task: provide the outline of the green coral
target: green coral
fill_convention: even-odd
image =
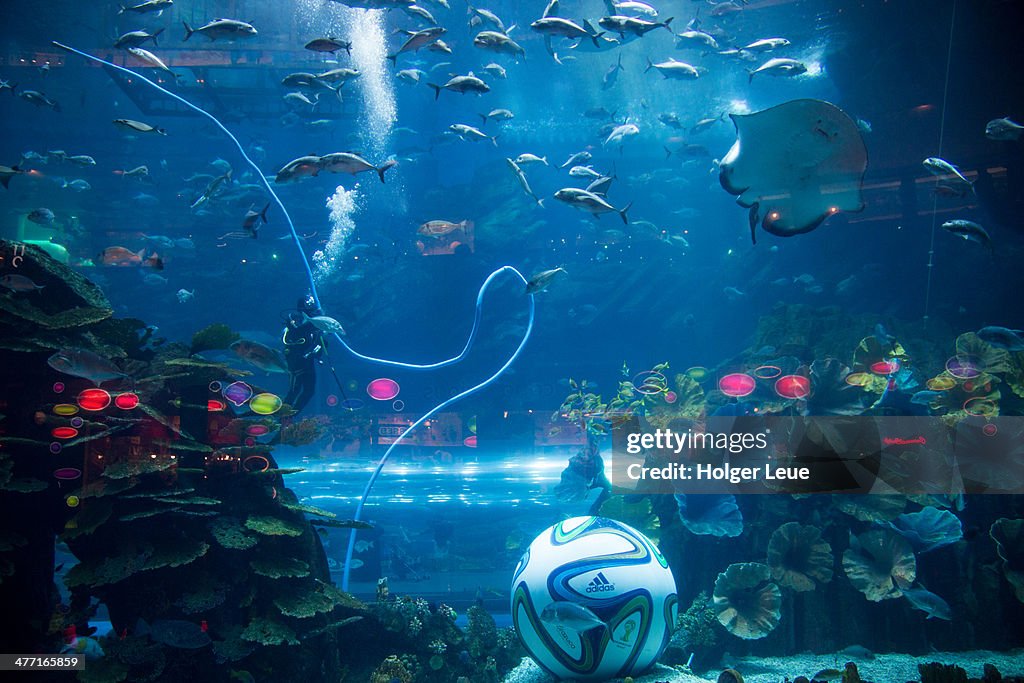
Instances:
[[[24,493],[32,493],[44,490],[49,486],[44,481],[29,477],[23,477],[21,478],[9,479],[4,485],[0,486],[0,490],[4,490],[9,492]]]
[[[190,348],[192,354],[207,350],[217,350],[229,348],[230,344],[240,339],[240,335],[230,329],[230,327],[222,323],[216,323],[196,332],[193,336]]]
[[[643,532],[649,538],[657,544],[659,540],[661,531],[659,517],[654,513],[650,498],[644,497],[637,500],[634,496],[617,495],[611,497],[603,503],[599,511],[600,516],[615,519]]]
[[[209,545],[203,542],[185,538],[162,538],[155,544],[138,545],[128,543],[118,547],[117,551],[104,557],[84,560],[70,569],[64,579],[67,587],[72,588],[79,586],[99,586],[117,583],[139,572],[169,567],[177,567],[190,563],[207,552]]]
[[[115,659],[104,657],[94,661],[90,661],[86,667],[77,673],[77,679],[82,683],[119,683],[128,679],[129,669],[127,665]]]
[[[289,536],[294,537],[302,535],[304,531],[302,527],[287,520],[272,516],[266,515],[252,515],[245,521],[245,527],[262,535],[275,536]]]
[[[312,506],[299,504],[285,503],[281,506],[289,510],[306,514],[314,515],[331,519],[336,518],[336,514],[323,509]]]
[[[171,496],[162,496],[160,497],[154,497],[154,500],[165,503],[171,503],[181,505],[219,505],[222,501],[212,498],[200,496],[191,496],[182,498]]]
[[[299,641],[294,631],[286,625],[268,618],[258,617],[252,619],[242,632],[241,639],[262,645],[279,645],[283,644],[298,645]]]
[[[150,518],[164,514],[181,511],[181,507],[168,507],[166,508],[157,508],[144,510],[120,516],[118,520],[124,522]]]
[[[209,611],[224,603],[227,593],[227,586],[210,575],[204,573],[193,585],[193,590],[180,596],[175,603],[187,614],[195,614]]]
[[[400,659],[395,655],[389,655],[378,667],[371,675],[369,683],[412,683],[413,677]]]
[[[468,643],[468,650],[473,659],[480,659],[492,651],[497,646],[497,628],[494,619],[488,612],[478,605],[472,605],[467,611],[468,623],[466,632]]]
[[[252,642],[240,638],[241,629],[235,627],[227,633],[225,639],[220,641],[214,641],[212,647],[216,660],[221,663],[230,662],[237,662],[249,656],[255,651],[256,647]]]
[[[153,549],[143,568],[145,571],[167,567],[178,567],[190,563],[206,554],[210,546],[204,542],[187,538],[166,538],[160,540]]]
[[[99,498],[121,494],[122,493],[137,485],[138,481],[134,478],[122,479],[113,479],[99,478],[84,485],[77,495],[83,500],[90,498]]]
[[[302,446],[307,445],[316,441],[324,434],[326,426],[323,421],[316,418],[307,418],[293,423],[284,427],[281,431],[280,440],[282,444],[294,446]]]
[[[211,522],[209,526],[211,533],[218,544],[227,549],[247,550],[257,545],[259,538],[248,533],[240,521],[231,517],[219,517]]]
[[[337,528],[374,529],[373,525],[364,521],[352,520],[315,519],[309,521],[310,524],[316,526]]]
[[[161,472],[174,466],[177,462],[168,456],[153,457],[132,459],[125,459],[107,466],[103,473],[105,478],[117,480],[131,478],[146,474]]]
[[[713,647],[717,643],[718,634],[714,627],[717,622],[716,611],[712,608],[710,598],[707,592],[701,592],[695,598],[688,609],[677,617],[677,630],[672,639],[686,649],[705,649]]]
[[[95,530],[108,521],[112,514],[114,504],[108,500],[97,499],[80,505],[78,512],[66,524],[63,536],[65,540],[73,539],[92,534]]]
[[[335,590],[324,590],[333,587],[319,582],[313,590],[294,590],[274,600],[274,605],[286,616],[297,618],[308,618],[320,613],[330,612],[338,604],[335,599]]]
[[[309,565],[305,562],[294,558],[280,557],[271,557],[251,560],[249,564],[256,574],[270,578],[302,578],[309,575]]]
[[[70,589],[82,586],[99,586],[117,583],[144,569],[151,549],[147,547],[141,547],[133,545],[126,545],[118,549],[119,553],[96,559],[89,559],[83,560],[68,571],[64,579],[65,585]]]

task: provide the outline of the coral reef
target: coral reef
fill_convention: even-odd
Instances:
[[[258,575],[270,578],[302,578],[310,575],[310,566],[305,562],[296,558],[264,557],[251,560],[249,564],[253,571]]]
[[[678,646],[685,652],[692,652],[699,649],[707,650],[715,646],[718,640],[718,634],[715,628],[717,621],[717,612],[712,606],[711,599],[707,592],[703,591],[696,596],[688,609],[677,617],[677,628],[672,638],[673,644]]]
[[[397,655],[390,655],[380,664],[370,677],[369,683],[411,683],[413,679],[411,675]]]
[[[211,521],[209,528],[211,534],[218,544],[225,548],[241,550],[247,550],[253,548],[258,542],[258,537],[248,533],[240,521],[231,517],[222,516]]]
[[[731,633],[743,639],[756,639],[764,637],[778,625],[781,615],[781,593],[777,585],[770,582],[770,570],[768,566],[760,563],[738,563],[730,565],[716,580],[712,601],[718,621]]]
[[[910,544],[901,536],[889,528],[865,532],[859,536],[850,535],[850,548],[843,553],[842,563],[844,570],[851,583],[872,602],[901,597],[903,588],[910,588],[916,577],[916,559]]]
[[[231,330],[228,326],[220,323],[216,323],[194,333],[190,348],[190,353],[193,354],[208,350],[218,350],[227,349],[234,342],[240,339],[240,335]]]
[[[242,639],[261,645],[298,645],[299,641],[294,631],[286,625],[270,618],[256,617],[250,621],[241,634]]]
[[[481,607],[475,605],[470,607],[467,613],[468,623],[466,635],[467,639],[468,650],[472,658],[481,658],[492,652],[497,645],[497,630],[494,618]]]
[[[4,348],[20,351],[33,351],[59,348],[65,345],[60,342],[61,336],[47,335],[46,331],[85,327],[109,318],[113,312],[110,304],[100,288],[70,268],[55,260],[39,247],[27,245],[18,273],[47,288],[45,297],[0,297],[0,309],[4,314],[4,323],[0,325],[0,337]],[[43,334],[25,338],[26,327],[38,327]],[[11,242],[0,240],[1,253],[9,253]],[[8,329],[8,325],[15,325],[18,329]]]
[[[767,553],[767,564],[771,569],[772,577],[783,587],[798,591],[811,591],[820,583],[827,583],[832,579],[833,573],[832,567],[833,561],[830,544],[821,538],[821,530],[813,526],[803,526],[796,522],[790,522],[779,527],[772,535],[769,541]]]
[[[253,515],[248,518],[245,523],[246,528],[260,534],[268,536],[300,536],[303,532],[302,527],[288,520],[273,516],[267,515]]]

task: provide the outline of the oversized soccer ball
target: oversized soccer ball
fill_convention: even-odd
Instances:
[[[600,517],[574,517],[544,530],[529,546],[515,569],[511,590],[511,610],[514,627],[528,653],[542,667],[557,678],[593,681],[638,674],[653,664],[667,646],[677,618],[678,601],[674,579],[666,561],[652,541],[638,531],[618,521]]]

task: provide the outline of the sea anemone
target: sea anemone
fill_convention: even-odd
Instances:
[[[995,521],[990,529],[990,536],[996,544],[997,553],[1003,562],[1003,572],[1009,582],[1013,586],[1016,598],[1024,603],[1024,519],[1015,519],[1001,518]]]
[[[842,561],[844,570],[854,587],[864,593],[868,600],[875,602],[902,596],[902,588],[910,588],[916,577],[916,559],[909,542],[892,529],[878,529],[856,536],[850,535],[850,548],[844,552]]]
[[[767,565],[759,563],[737,563],[731,565],[717,577],[714,588],[712,603],[720,623],[733,634],[744,639],[758,639],[767,635],[778,625],[781,614],[781,593],[779,587],[770,581],[771,570]]]
[[[772,535],[769,541],[767,553],[767,563],[771,570],[772,576],[781,586],[800,592],[813,590],[818,583],[828,583],[833,577],[833,558],[830,544],[821,537],[821,532],[817,527],[790,522],[779,527]]]

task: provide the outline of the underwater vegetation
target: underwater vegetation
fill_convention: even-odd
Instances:
[[[57,653],[69,640],[90,659],[78,680],[116,683],[120,681],[263,679],[278,670],[283,657],[294,676],[319,679],[326,669],[335,680],[496,680],[519,659],[518,640],[480,607],[471,607],[466,631],[455,627],[454,609],[383,592],[376,603],[366,604],[333,585],[317,528],[370,528],[297,500],[285,477],[303,470],[278,468],[272,452],[276,443],[305,446],[335,431],[339,436],[368,425],[346,413],[335,423],[321,416],[293,420],[287,406],[268,414],[253,403],[263,394],[246,372],[193,354],[230,347],[240,336],[219,323],[196,333],[190,347],[150,339],[143,322],[115,319],[101,292],[32,246],[25,256],[26,272],[57,274],[67,283],[65,291],[45,299],[46,310],[24,299],[15,309],[19,323],[4,329],[3,354],[13,382],[24,381],[23,402],[8,406],[0,452],[0,506],[6,512],[0,533],[0,589],[19,613],[36,614],[37,629],[24,632],[25,638]],[[48,581],[53,569],[33,572],[32,548],[53,544],[53,534],[76,560],[59,577],[70,594],[65,604]],[[93,638],[89,624],[102,602],[113,627],[108,637]],[[46,367],[49,356],[55,382],[39,383],[33,368]],[[46,601],[25,604],[24,595],[47,594]],[[15,511],[39,510],[27,518]]]
[[[1017,499],[911,490],[881,494],[742,496],[720,493],[661,495],[638,490],[610,496],[601,506],[599,513],[643,528],[654,527],[680,587],[680,599],[692,600],[662,661],[704,670],[715,667],[725,650],[767,654],[794,644],[827,653],[853,641],[881,649],[918,649],[921,637],[962,647],[963,639],[981,636],[969,624],[989,621],[1021,599],[1021,573],[1012,549],[1020,546],[1021,513]],[[903,341],[875,334],[859,338],[844,314],[782,306],[760,323],[759,341],[786,330],[783,346],[752,349],[714,369],[695,367],[672,374],[669,361],[635,373],[624,363],[614,395],[609,400],[581,380],[569,379],[570,391],[551,421],[576,423],[594,440],[616,441],[618,430],[700,429],[706,420],[719,415],[806,416],[880,416],[920,405],[924,415],[941,417],[940,428],[927,438],[967,439],[972,432],[957,427],[993,417],[1007,407],[1016,415],[1021,395],[995,387],[1018,382],[1015,368],[1021,354],[992,346],[973,333],[962,334],[946,348],[908,333]],[[964,481],[982,485],[974,490],[1012,489],[1020,483],[995,456],[964,466]],[[870,626],[874,609],[904,627],[888,631],[884,638]],[[950,465],[940,448],[924,448],[920,456],[938,470]],[[967,585],[964,576],[980,571],[1001,579]],[[1008,644],[1006,633],[990,633],[982,638]],[[780,388],[777,379],[789,376],[802,379]],[[833,628],[833,617],[844,613],[842,629]],[[714,563],[690,561],[693,556],[716,559]],[[649,452],[645,460],[658,462],[658,452]],[[1011,458],[1019,462],[1014,446],[1007,447]],[[1017,512],[1005,517],[1003,504]]]

